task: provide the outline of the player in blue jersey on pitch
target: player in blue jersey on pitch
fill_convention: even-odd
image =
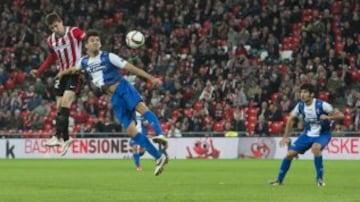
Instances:
[[[142,171],[141,162],[140,164],[140,159],[145,153],[146,152],[144,148],[143,148],[132,138],[131,137],[129,144],[131,146],[131,150],[133,158],[136,168],[137,171]],[[147,129],[148,121],[144,120],[140,113],[136,112],[136,126],[139,132],[140,132],[146,136],[147,136]],[[167,153],[166,150],[162,149],[162,145],[160,144],[159,143],[159,148],[161,152],[163,152],[167,157]]]
[[[142,157],[145,153],[145,149],[143,148],[138,144],[136,142],[132,137],[130,141],[131,150],[136,168],[137,171],[142,171],[142,168],[140,162],[140,157]],[[146,130],[147,121],[144,121],[143,118],[140,113],[136,112],[136,126],[139,132],[140,132],[144,135],[147,136],[147,128]]]
[[[165,165],[168,161],[168,159],[164,152],[160,152],[149,140],[146,136],[137,130],[134,119],[135,111],[139,112],[144,118],[153,128],[157,136],[153,137],[153,142],[161,144],[166,148],[167,146],[167,141],[163,134],[159,121],[152,111],[150,111],[143,101],[139,93],[119,72],[120,69],[124,69],[130,72],[147,79],[152,82],[152,84],[156,86],[161,84],[161,80],[157,79],[141,69],[136,67],[117,55],[106,51],[101,51],[101,45],[100,34],[96,31],[89,31],[84,41],[87,54],[87,56],[81,58],[78,64],[74,67],[68,69],[59,73],[57,76],[61,78],[63,75],[73,73],[80,70],[85,70],[90,76],[94,85],[100,89],[110,98],[114,112],[119,121],[136,143],[146,150],[151,155],[156,159],[156,167],[154,173],[157,176],[162,172]]]
[[[299,153],[303,153],[310,149],[314,155],[314,161],[316,172],[316,182],[318,186],[325,186],[323,179],[323,165],[322,150],[327,146],[331,139],[331,121],[342,119],[345,116],[337,110],[334,110],[332,106],[328,103],[319,99],[314,99],[315,87],[310,84],[303,84],[300,88],[300,100],[292,111],[287,122],[283,138],[280,142],[280,146],[286,146],[289,140],[289,134],[292,128],[294,118],[301,115],[305,124],[305,128],[303,132],[291,146],[285,158],[283,159],[277,179],[269,183],[274,186],[282,184],[286,174],[290,167],[292,161]]]

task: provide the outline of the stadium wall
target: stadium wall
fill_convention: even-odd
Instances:
[[[220,137],[212,137],[210,138],[169,138],[169,146],[168,153],[171,159],[235,159],[250,158],[273,159],[282,159],[287,151],[286,147],[282,148],[278,146],[281,138],[277,137]],[[0,139],[0,159],[43,159],[58,158],[81,159],[125,159],[131,157],[129,142],[129,138],[77,138],[74,142],[69,151],[65,157],[60,157],[61,148],[57,147],[49,148],[44,146],[47,139],[39,138],[29,138],[13,139]],[[360,137],[333,137],[329,145],[324,150],[324,158],[329,159],[356,160],[360,160]],[[310,151],[300,156],[300,159],[312,159],[313,157]],[[143,158],[151,158],[147,153]],[[295,141],[295,136],[291,141]]]

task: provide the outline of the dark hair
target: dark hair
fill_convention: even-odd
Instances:
[[[89,37],[93,36],[97,36],[100,37],[100,33],[96,30],[95,30],[91,29],[93,30],[89,30],[86,32],[86,36],[84,40],[85,41],[87,41]]]
[[[314,85],[307,83],[303,84],[300,88],[300,90],[306,90],[310,92],[311,93],[317,94],[316,93],[316,89]]]
[[[46,24],[49,26],[55,22],[59,22],[63,20],[61,19],[60,15],[55,12],[51,12],[53,13],[50,13],[46,15]]]

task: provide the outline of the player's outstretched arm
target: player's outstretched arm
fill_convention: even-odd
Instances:
[[[37,77],[38,76],[43,72],[49,67],[53,64],[54,64],[57,58],[56,54],[53,53],[49,55],[44,62],[38,69],[34,69],[30,72],[33,77]]]
[[[153,85],[158,86],[160,86],[162,83],[163,82],[159,79],[151,75],[145,71],[135,66],[130,63],[126,63],[126,66],[125,64],[124,69],[132,73],[136,74],[136,75],[144,78],[150,81]]]
[[[328,115],[322,114],[320,117],[321,120],[342,120],[344,118],[344,114],[340,111],[338,109],[334,109],[334,112]]]

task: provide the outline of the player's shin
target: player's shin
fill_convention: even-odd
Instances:
[[[291,163],[292,160],[286,159],[288,158],[284,158],[280,167],[280,169],[279,173],[278,178],[277,177],[278,182],[282,183],[286,175],[286,174],[290,167]]]
[[[146,111],[143,116],[145,120],[147,120],[151,126],[154,130],[156,134],[156,135],[160,135],[163,134],[163,133],[160,123],[158,119],[152,111]]]
[[[63,135],[64,142],[65,140],[66,142],[69,138],[69,134],[68,130],[69,120],[70,110],[68,108],[62,107],[60,112],[60,116],[58,118],[57,129],[60,130]]]
[[[136,167],[140,167],[140,153],[138,152],[134,152],[133,155],[134,162],[136,166]]]
[[[316,179],[318,180],[322,180],[323,178],[323,160],[322,155],[320,156],[314,156],[314,161],[316,172]]]
[[[62,137],[62,130],[60,116],[61,118],[61,114],[62,113],[58,112],[56,118],[56,126],[55,124],[56,131],[55,135],[57,139],[63,138]]]
[[[161,154],[154,146],[149,140],[146,136],[140,133],[137,133],[135,137],[133,137],[134,141],[138,144],[143,148],[151,155],[156,159],[160,158]]]

